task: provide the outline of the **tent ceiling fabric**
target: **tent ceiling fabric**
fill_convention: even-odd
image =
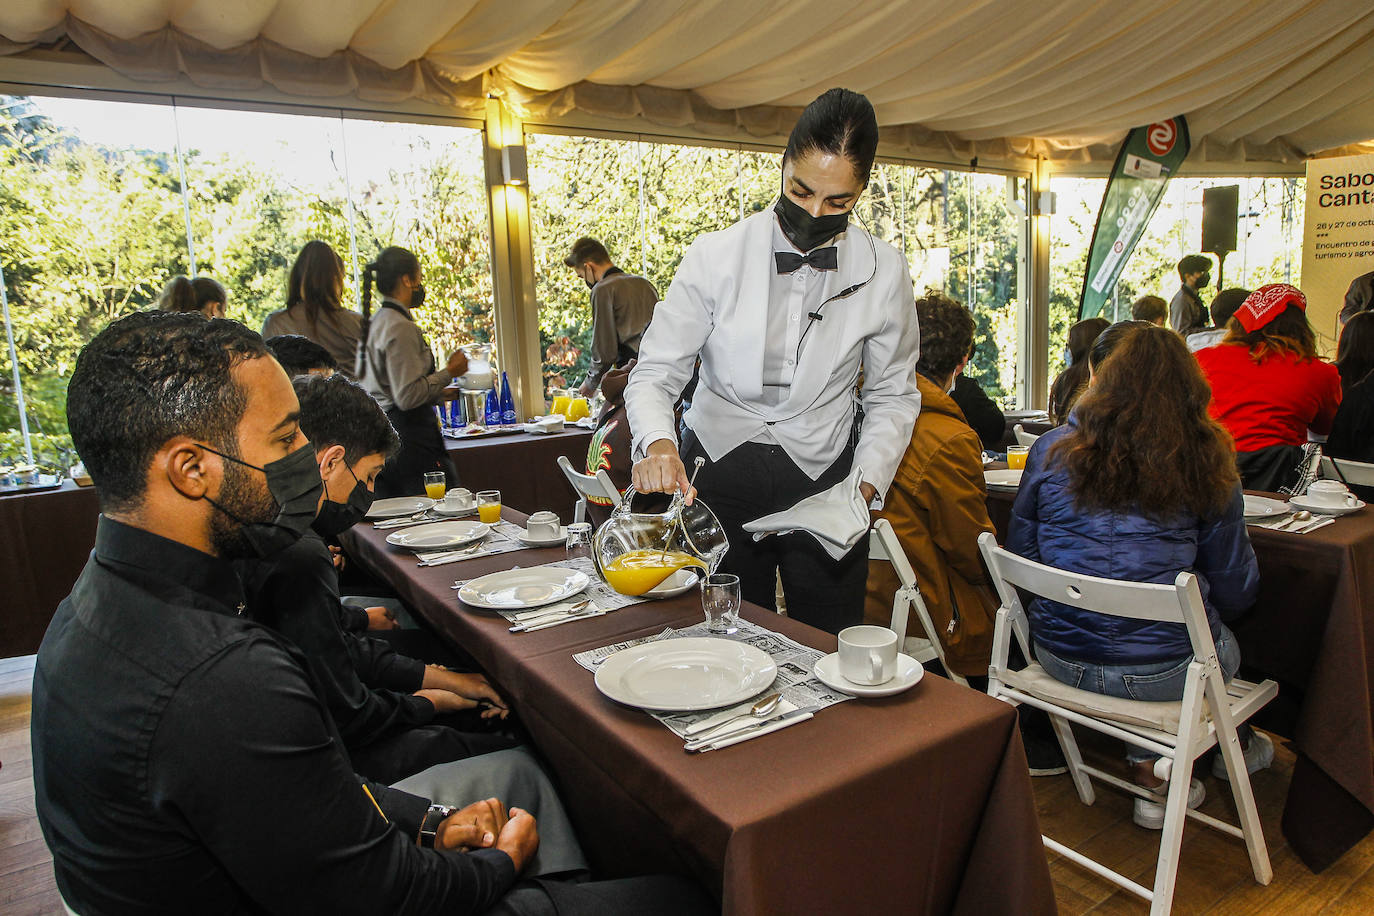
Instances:
[[[884,130],[884,149],[946,159],[1008,160],[1041,154],[1052,160],[1107,161],[1127,129],[1180,114],[1188,115],[1197,160],[1288,162],[1374,138],[1374,4],[1352,0],[1138,0],[1130,4],[1082,0],[850,0],[332,0],[8,0],[0,6],[0,55],[64,38],[126,78],[149,80],[188,79],[201,88],[238,90],[267,86],[315,100],[352,96],[371,101],[423,100],[474,114],[490,91],[500,93],[536,120],[576,115],[625,120],[625,129],[650,131],[655,124],[710,138],[772,143],[786,134],[799,108],[826,88],[841,84],[870,96]]]

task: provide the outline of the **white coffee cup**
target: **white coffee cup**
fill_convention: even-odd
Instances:
[[[470,508],[474,505],[475,500],[472,491],[465,488],[455,488],[447,491],[442,501],[442,508],[448,511],[459,511]]]
[[[877,686],[890,680],[896,675],[898,648],[897,634],[888,628],[869,625],[848,627],[839,633],[839,670],[842,677],[858,685]]]
[[[1334,480],[1317,480],[1310,485],[1306,495],[1307,501],[1315,505],[1333,508],[1353,507],[1358,504],[1358,499],[1342,482]]]
[[[526,535],[530,540],[549,540],[559,536],[561,528],[560,520],[556,514],[550,511],[541,511],[531,514],[527,520]]]

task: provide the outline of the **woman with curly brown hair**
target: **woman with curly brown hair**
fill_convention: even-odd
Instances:
[[[1239,650],[1223,619],[1249,607],[1259,586],[1257,564],[1243,520],[1243,501],[1229,435],[1207,412],[1211,392],[1180,337],[1169,330],[1130,322],[1107,329],[1094,345],[1090,383],[1065,425],[1046,434],[1032,446],[1014,507],[1006,547],[1022,556],[1071,572],[1134,582],[1172,583],[1181,570],[1197,574],[1222,673],[1229,679],[1239,667]],[[1038,598],[1028,606],[1036,659],[1054,678],[1081,689],[1134,700],[1163,701],[1180,699],[1193,649],[1183,625],[1113,617]],[[1136,784],[1164,790],[1152,770],[1154,756],[1137,748],[1127,748]],[[1251,773],[1272,761],[1272,744],[1265,736],[1242,734]],[[1161,801],[1136,800],[1135,823],[1157,830],[1164,820]],[[1202,784],[1195,781],[1189,795],[1190,808],[1202,802]]]

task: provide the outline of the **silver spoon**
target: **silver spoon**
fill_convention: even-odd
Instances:
[[[781,695],[777,692],[768,694],[756,701],[747,713],[740,714],[703,731],[689,736],[690,742],[699,742],[729,726],[734,726],[742,720],[751,718],[765,719],[777,708],[781,700]]]
[[[662,547],[660,560],[666,558],[666,552],[673,534],[681,524],[681,509],[679,509],[673,522],[669,528]],[[696,478],[706,461],[705,457],[699,456],[694,460],[694,469],[689,484],[687,492],[691,492]]]
[[[1291,530],[1305,522],[1309,521],[1312,517],[1312,513],[1307,510],[1301,510],[1296,512],[1286,521],[1282,525],[1277,526],[1276,530]]]

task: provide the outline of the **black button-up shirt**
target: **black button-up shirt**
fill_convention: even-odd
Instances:
[[[516,879],[510,857],[494,849],[462,854],[420,849],[414,841],[429,800],[369,782],[375,805],[350,767],[336,731],[298,652],[267,629],[238,616],[244,598],[230,563],[102,516],[92,558],[53,619],[38,655],[33,687],[32,740],[37,809],[61,893],[81,913],[476,913],[488,908]]]

